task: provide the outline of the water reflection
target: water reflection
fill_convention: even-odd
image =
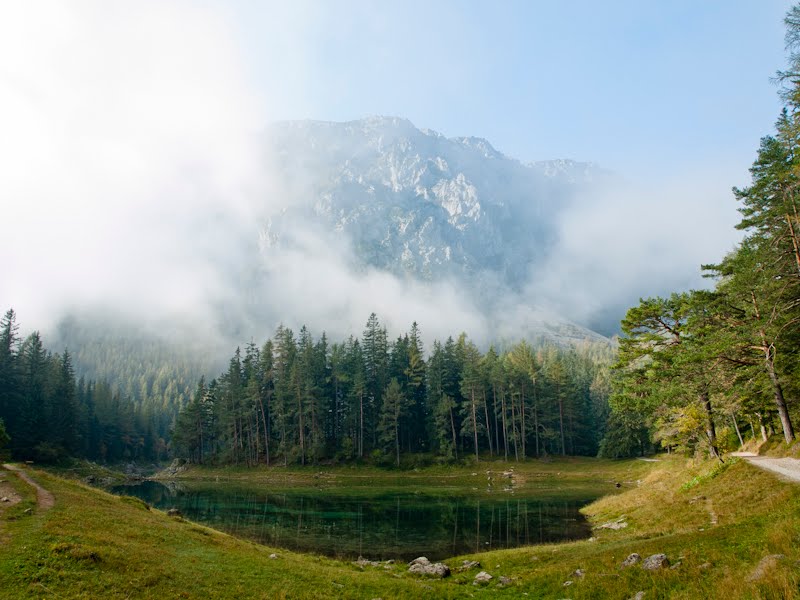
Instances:
[[[236,535],[274,546],[344,558],[367,557],[371,559],[411,559],[422,554],[434,560],[465,553],[583,538],[589,535],[590,528],[578,510],[589,498],[552,499],[520,498],[504,495],[495,499],[407,492],[351,495],[337,491],[291,490],[276,492],[250,488],[232,488],[224,484],[201,488],[177,486],[168,487],[158,482],[146,481],[134,486],[120,486],[111,490],[116,493],[134,495],[160,509],[179,508],[187,518]]]

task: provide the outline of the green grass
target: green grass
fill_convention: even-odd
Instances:
[[[324,486],[349,486],[363,476],[374,485],[397,485],[396,477],[411,478],[411,484],[475,487],[473,474],[514,466],[519,487],[528,490],[544,489],[561,480],[576,485],[598,484],[615,491],[614,482],[622,483],[621,493],[606,496],[583,509],[595,525],[622,518],[629,526],[620,530],[596,530],[595,540],[491,552],[444,561],[454,568],[465,558],[478,559],[495,580],[483,588],[471,585],[477,568],[441,581],[421,580],[406,573],[404,565],[359,568],[351,563],[259,546],[153,510],[130,498],[120,498],[41,471],[30,472],[56,496],[56,507],[44,514],[24,514],[22,506],[30,507],[33,493],[18,481],[14,484],[25,496],[25,502],[0,512],[0,598],[459,598],[463,597],[554,598],[627,598],[642,590],[647,600],[658,598],[800,598],[798,589],[800,549],[800,486],[784,482],[741,461],[711,475],[714,462],[694,464],[672,456],[655,463],[577,459],[519,465],[482,464],[450,471],[439,467],[401,474],[378,469],[363,471],[339,467],[323,472]],[[208,469],[188,473],[194,477],[273,481],[296,484],[319,482],[319,470],[297,469],[222,472]],[[678,568],[651,574],[638,567],[620,569],[619,564],[631,551],[646,555],[663,551]],[[760,580],[747,580],[761,559],[771,553],[787,557],[764,569]],[[505,588],[496,584],[500,574],[513,579]],[[579,567],[587,573],[581,580],[570,576]]]

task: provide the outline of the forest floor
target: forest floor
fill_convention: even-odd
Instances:
[[[533,483],[542,478],[598,479],[612,488],[621,481],[621,493],[608,495],[582,509],[594,528],[592,539],[566,543],[533,546],[455,557],[446,560],[454,574],[442,580],[423,579],[409,573],[404,565],[364,565],[257,545],[158,511],[133,498],[116,496],[33,468],[24,468],[58,500],[49,511],[34,511],[37,491],[9,471],[0,470],[22,500],[0,512],[0,598],[384,598],[442,598],[483,597],[539,599],[633,598],[641,591],[644,599],[671,598],[777,599],[800,598],[800,487],[740,460],[694,462],[674,456],[660,457],[658,462],[557,459],[545,465],[536,461],[511,465],[520,479]],[[670,565],[650,572],[638,564],[624,569],[622,562],[631,554],[666,554]],[[467,484],[475,478],[470,469],[436,469],[413,474]],[[488,584],[476,585],[473,580],[481,568],[494,576]],[[479,560],[482,567],[458,571],[463,560]],[[306,469],[309,481],[319,481],[319,469]],[[297,468],[291,478],[303,480],[305,471]],[[271,475],[265,471],[257,475],[267,481]]]

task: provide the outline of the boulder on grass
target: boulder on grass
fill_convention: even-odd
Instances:
[[[632,566],[640,562],[642,557],[637,553],[632,553],[620,564],[621,568],[624,568]]]
[[[670,565],[668,558],[665,554],[655,554],[646,558],[642,563],[642,568],[645,570],[651,570],[649,571],[658,570],[664,568],[668,568]]]
[[[442,578],[446,577],[450,575],[450,568],[446,565],[442,563],[431,563],[427,557],[420,557],[409,562],[409,572],[414,574]]]

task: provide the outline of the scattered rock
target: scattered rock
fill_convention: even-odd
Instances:
[[[680,560],[674,564],[670,566],[670,570],[675,570],[679,568],[682,564],[682,560],[681,562]]]
[[[756,567],[746,579],[746,581],[751,582],[757,581],[763,578],[769,570],[775,567],[778,563],[786,558],[784,554],[772,554],[766,556],[761,559]]]
[[[175,508],[171,508],[167,511],[167,515],[173,517],[182,517],[182,513],[179,509]]]
[[[600,529],[619,530],[627,527],[629,525],[625,520],[624,516],[616,520],[605,523],[600,525],[595,528]]]
[[[84,483],[89,484],[95,484],[96,482],[96,477],[93,475],[88,475],[88,476],[84,478]]]
[[[531,556],[531,561],[538,561],[539,559],[539,557],[534,555],[535,556]]]
[[[473,583],[475,585],[482,584],[490,582],[494,577],[488,573],[484,571],[480,571],[475,577]]]
[[[640,562],[642,557],[637,553],[632,553],[621,563],[620,568],[624,568],[632,566]]]
[[[4,496],[5,497],[0,498],[0,502],[2,502],[6,503],[10,502],[10,500],[9,498]]]
[[[443,578],[450,575],[450,568],[446,565],[442,563],[432,563],[425,557],[420,557],[409,562],[409,572],[415,574]]]
[[[480,562],[476,561],[464,560],[461,566],[456,571],[461,572],[466,571],[475,568],[480,568],[481,566]]]
[[[28,508],[23,511],[23,514],[32,514],[32,508]]]
[[[585,576],[585,572],[583,569],[577,568],[571,575],[571,577],[578,578],[582,578]]]
[[[642,563],[642,568],[645,570],[657,570],[663,568],[668,568],[670,565],[668,558],[665,554],[655,554],[646,558]]]
[[[508,577],[504,576],[500,576],[499,579],[499,584],[500,586],[504,586],[508,585],[512,583],[512,579]]]
[[[573,583],[574,582],[570,580],[563,582],[563,587],[568,587],[572,585]]]
[[[712,565],[710,562],[706,562],[702,564],[699,567],[700,570],[706,570],[712,567]]]
[[[269,559],[278,559],[279,557],[279,555],[275,553],[271,553],[269,556]]]
[[[164,475],[171,477],[173,477],[187,470],[186,462],[184,459],[176,458],[172,462],[163,472]]]
[[[352,563],[362,568],[369,566],[372,567],[376,567],[380,566],[380,562],[376,561],[372,561],[363,557],[359,556],[357,560]]]
[[[639,591],[633,596],[631,596],[629,600],[643,600],[645,595],[645,591]]]

